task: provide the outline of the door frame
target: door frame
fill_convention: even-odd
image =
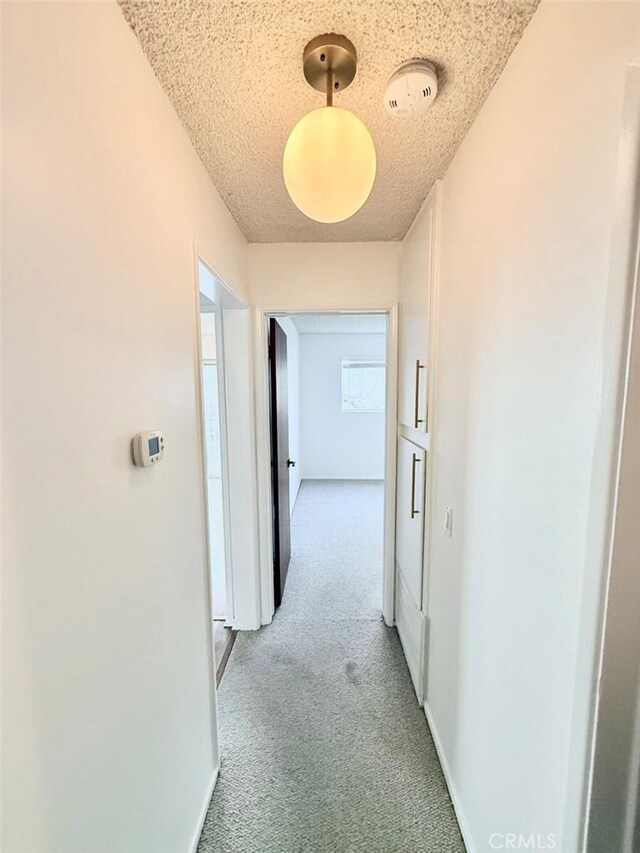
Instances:
[[[207,455],[205,424],[202,339],[201,313],[213,313],[216,339],[216,368],[218,380],[218,402],[220,426],[220,447],[224,536],[226,596],[225,625],[233,625],[235,613],[234,598],[233,558],[231,536],[230,491],[229,481],[230,477],[228,454],[228,435],[224,346],[223,307],[219,294],[202,287],[201,265],[216,279],[215,274],[202,259],[198,257],[196,266],[197,272],[197,353],[198,357],[197,386],[200,429],[201,460],[203,476],[206,528],[205,532],[210,603],[212,609],[213,595],[211,571],[212,548],[211,550],[208,484]],[[202,297],[214,307],[211,311],[203,311]],[[216,286],[225,287],[221,282],[216,281]],[[209,616],[213,624],[213,608]]]
[[[268,319],[274,316],[292,316],[304,314],[337,314],[384,315],[386,319],[386,351],[387,367],[385,428],[383,578],[382,614],[386,625],[393,626],[395,617],[395,502],[396,478],[397,389],[398,309],[397,305],[365,309],[297,308],[274,306],[254,306],[254,356],[256,441],[258,492],[259,556],[260,593],[262,625],[270,624],[275,612],[273,582],[273,549],[271,471],[268,377]]]
[[[239,310],[248,310],[248,306],[235,292],[213,269],[198,250],[198,245],[193,243],[193,260],[194,352],[195,356],[194,373],[197,412],[202,503],[205,542],[207,613],[209,622],[208,641],[210,645],[210,668],[214,687],[216,674],[213,632],[213,614],[211,608],[211,551],[209,537],[209,519],[207,481],[206,438],[204,428],[201,323],[201,293],[209,301],[216,305],[216,333],[219,345],[218,361],[225,365],[224,320],[224,311],[228,309]],[[222,374],[223,381],[218,385],[220,403],[223,498],[225,537],[227,614],[225,623],[235,627],[237,605],[235,585],[234,536],[232,521],[233,512],[231,495],[233,482],[236,474],[229,464],[227,410],[227,371],[223,368]],[[206,281],[201,274],[201,266],[207,272]]]
[[[290,501],[291,497],[289,459],[290,461],[288,388],[289,380],[288,368],[289,364],[287,334],[276,318],[270,317],[269,321],[268,340],[270,429],[271,447],[272,503],[273,513],[272,517],[273,573],[274,607],[279,606],[282,600],[291,558],[291,506]],[[281,430],[286,432],[286,446],[287,462],[286,475],[281,480],[281,467],[284,462],[280,455],[282,440]],[[285,368],[283,390],[280,380],[283,361]],[[282,506],[285,490],[287,499],[285,514]],[[286,408],[286,418],[282,416],[282,408]],[[286,407],[281,406],[284,395]],[[287,535],[283,544],[283,534],[285,530]]]
[[[225,562],[225,626],[233,625],[235,616],[233,584],[233,557],[231,544],[230,477],[228,449],[228,420],[226,398],[226,380],[224,350],[224,335],[222,309],[218,303],[212,303],[214,317],[216,341],[216,360],[201,358],[201,387],[203,410],[204,414],[204,367],[215,365],[217,376],[217,387],[220,441],[220,454]],[[208,481],[206,437],[203,418],[203,437],[205,441],[205,468],[207,496],[207,526],[210,522],[208,512]],[[203,311],[201,306],[200,314],[209,312]],[[211,559],[209,559],[209,565],[211,573]],[[213,617],[213,597],[212,599],[212,619]],[[206,533],[209,539],[209,526]],[[208,545],[209,550],[211,545],[209,540]]]
[[[588,532],[579,629],[570,750],[569,774],[566,787],[565,820],[562,848],[584,852],[592,850],[588,829],[591,822],[607,822],[607,798],[601,796],[602,790],[619,790],[619,771],[603,760],[596,748],[599,740],[608,734],[603,727],[603,709],[613,698],[601,691],[606,649],[616,641],[607,631],[608,623],[620,629],[628,615],[607,608],[612,577],[613,552],[616,530],[616,515],[635,304],[637,294],[640,253],[640,56],[627,66],[619,150],[605,320],[603,337],[600,397],[592,472]],[[634,744],[626,731],[615,747],[632,753]],[[640,663],[640,650],[632,648],[636,668]]]

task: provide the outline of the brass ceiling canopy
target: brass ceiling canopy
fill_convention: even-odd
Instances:
[[[326,94],[328,99],[334,94],[347,88],[354,79],[356,72],[357,58],[356,49],[349,39],[342,35],[334,33],[318,35],[306,45],[303,54],[303,70],[305,78],[311,87]]]

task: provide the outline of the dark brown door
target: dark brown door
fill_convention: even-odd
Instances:
[[[279,606],[282,600],[290,559],[290,522],[289,467],[294,463],[289,458],[287,381],[287,336],[275,318],[271,318],[269,332],[270,399],[272,485],[273,499],[274,585],[275,607]]]

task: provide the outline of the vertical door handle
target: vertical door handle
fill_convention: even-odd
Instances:
[[[412,464],[411,487],[411,520],[418,514],[419,514],[419,510],[415,508],[416,475],[416,466],[420,461],[419,457],[414,453],[412,455]]]
[[[419,417],[419,397],[420,375],[420,371],[424,368],[419,359],[416,360],[415,377],[415,397],[414,420],[414,425],[417,430],[420,424],[424,423],[424,420]]]

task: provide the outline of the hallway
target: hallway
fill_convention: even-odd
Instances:
[[[271,625],[256,633],[240,633],[218,693],[222,770],[202,832],[198,853],[292,853],[296,851],[356,851],[445,853],[465,850],[422,709],[417,705],[397,634],[384,625],[380,617],[383,489],[378,482],[305,481],[302,485],[292,521],[293,552],[285,598]]]

